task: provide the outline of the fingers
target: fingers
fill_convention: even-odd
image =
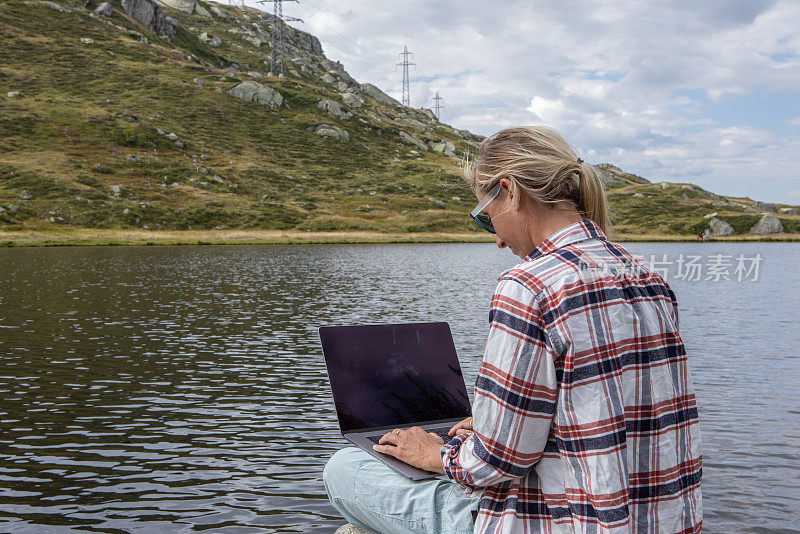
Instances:
[[[448,431],[448,435],[452,436],[456,435],[458,430],[464,430],[468,432],[473,432],[472,423],[472,417],[469,417],[461,421],[455,425]]]
[[[399,429],[394,429],[380,438],[379,444],[384,445],[386,444],[397,445],[398,438],[402,431]]]

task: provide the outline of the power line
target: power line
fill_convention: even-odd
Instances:
[[[437,120],[441,121],[441,111],[445,109],[444,103],[442,103],[444,99],[440,97],[438,90],[432,99],[434,100],[434,115],[436,116]]]
[[[404,51],[397,55],[403,57],[403,61],[395,66],[403,66],[403,82],[402,105],[410,108],[410,96],[409,75],[409,71],[408,67],[416,64],[409,62],[409,56],[413,56],[413,54],[407,50],[407,46],[404,46]]]
[[[285,74],[285,54],[283,42],[283,27],[286,21],[303,21],[295,17],[283,17],[283,1],[290,2],[290,1],[299,2],[299,0],[258,0],[259,4],[273,2],[273,14],[275,18],[273,22],[271,34],[271,43],[270,70],[269,75],[272,76],[276,74],[282,78]]]

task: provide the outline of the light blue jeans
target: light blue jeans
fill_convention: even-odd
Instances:
[[[427,534],[473,534],[473,524],[471,511],[477,509],[479,493],[472,496],[465,495],[462,487],[452,482],[438,479],[413,481],[397,473],[362,450],[351,447],[339,451],[331,457],[324,469],[323,479],[326,490],[332,504],[347,521],[366,530],[386,534],[422,533]]]

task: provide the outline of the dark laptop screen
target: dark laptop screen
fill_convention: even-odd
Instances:
[[[448,323],[420,323],[412,324],[376,325],[320,328],[320,334],[338,418],[343,432],[368,428],[418,423],[424,421],[467,417],[471,415],[469,402]]]

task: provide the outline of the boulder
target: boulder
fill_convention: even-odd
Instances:
[[[111,186],[112,193],[114,197],[119,197],[121,193],[121,186],[116,184]]]
[[[210,2],[207,4],[210,11],[215,15],[220,18],[227,18],[228,16],[227,12],[212,2]]]
[[[112,4],[108,2],[104,2],[94,9],[94,13],[101,16],[108,17],[112,16]]]
[[[422,141],[414,136],[407,133],[403,131],[399,131],[399,135],[403,141],[409,144],[413,145],[422,150],[428,151],[428,146]]]
[[[158,35],[172,36],[178,27],[175,20],[164,16],[162,8],[149,0],[122,0],[122,6],[125,12],[144,26],[150,31]]]
[[[716,217],[712,217],[708,222],[708,226],[713,236],[717,237],[731,235],[735,233],[733,227],[725,221],[720,219]]]
[[[23,189],[20,193],[19,196],[20,199],[25,200],[30,200],[32,197],[32,195],[27,191]]]
[[[263,74],[256,71],[248,71],[246,72],[247,76],[248,76],[252,78],[259,79],[263,78]]]
[[[780,208],[780,210],[779,210],[781,214],[792,215],[800,215],[800,211],[796,208],[790,208],[786,207],[784,208]]]
[[[82,38],[80,38],[80,42],[84,44],[94,44],[94,40],[92,38],[84,37]]]
[[[369,83],[361,84],[361,88],[364,93],[376,100],[383,103],[394,106],[401,106],[402,104],[393,98],[383,92],[375,86]]]
[[[784,230],[782,223],[775,216],[770,213],[765,213],[759,221],[750,229],[750,233],[753,234],[765,235],[770,234],[782,233]]]
[[[344,130],[336,126],[325,124],[321,124],[316,126],[310,127],[309,130],[321,136],[326,137],[330,137],[342,140],[343,141],[349,141],[349,134]]]
[[[284,99],[278,91],[254,81],[244,81],[227,92],[237,98],[258,103],[272,108],[276,108],[284,104]]]
[[[342,95],[342,100],[344,104],[351,108],[357,109],[361,108],[364,103],[364,100],[356,94],[349,92],[347,92]]]
[[[352,115],[352,114],[342,109],[341,105],[335,101],[323,99],[318,102],[318,108],[326,110],[329,115],[345,120],[349,119]]]
[[[610,170],[606,168],[598,166],[594,166],[595,169],[602,183],[606,185],[621,184],[627,183],[625,181]]]
[[[222,43],[220,38],[207,32],[203,32],[197,37],[200,41],[214,47],[219,47]]]
[[[448,156],[452,157],[456,157],[455,150],[455,146],[453,142],[448,140],[443,140],[443,141],[429,144],[433,151],[440,152]]]
[[[326,74],[322,76],[321,80],[325,83],[328,84],[332,84],[336,82],[336,79],[330,74]]]
[[[52,1],[47,0],[42,2],[42,4],[50,8],[63,13],[70,13],[73,11],[72,10]]]
[[[16,98],[21,96],[21,92],[19,91],[10,91],[7,93],[7,97],[10,98]]]
[[[667,189],[670,187],[670,184],[666,182],[662,182],[661,181],[660,186],[662,190]]]
[[[201,86],[205,85],[205,79],[202,77],[195,77],[193,81],[196,85]]]

